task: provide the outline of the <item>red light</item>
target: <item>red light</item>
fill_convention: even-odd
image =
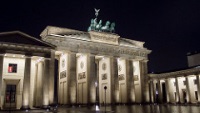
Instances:
[[[9,66],[8,71],[10,73],[12,73],[13,69],[13,67],[11,66]]]

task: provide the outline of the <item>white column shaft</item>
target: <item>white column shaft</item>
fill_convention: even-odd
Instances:
[[[169,84],[169,80],[167,79],[165,80],[166,88],[166,93],[167,103],[171,102],[170,101],[170,97],[169,94],[170,96]]]
[[[150,94],[151,98],[151,102],[154,103],[155,101],[155,95],[154,97],[155,94],[154,85],[153,81],[150,81],[150,89],[151,93]]]
[[[89,93],[88,91],[89,95],[89,100],[88,98],[89,102],[89,103],[94,104],[95,104],[96,100],[96,88],[95,83],[97,78],[96,74],[95,61],[95,56],[93,55],[89,55],[88,64],[88,69],[89,75],[88,79],[89,83],[88,81],[89,89]]]
[[[2,82],[3,70],[3,64],[4,56],[0,56],[0,108],[2,108],[2,106],[3,102],[1,98],[2,96],[2,84],[3,86]]]
[[[159,103],[162,103],[163,101],[163,95],[162,92],[163,94],[161,87],[162,89],[161,84],[160,80],[159,79],[157,83],[158,85],[158,93],[159,99]]]
[[[43,89],[43,107],[47,107],[49,104],[49,79],[50,73],[48,72],[50,72],[49,68],[50,64],[49,66],[49,61],[50,60],[46,59],[44,61],[44,70],[42,71],[44,71],[42,79],[43,83],[42,81]]]
[[[117,59],[115,58],[110,58],[110,62],[111,66],[110,64],[111,68],[110,66],[111,72],[111,103],[115,103],[118,97],[116,96],[119,94],[117,94],[119,91],[119,85],[118,76]]]
[[[180,101],[180,96],[179,87],[179,83],[178,78],[175,78],[176,90],[176,97],[177,95],[176,99],[176,103],[179,103]]]
[[[74,53],[70,53],[69,56],[69,79],[68,77],[69,81],[69,99],[71,104],[75,104],[77,100],[76,96],[77,98],[76,92],[77,94],[76,87],[76,54]]]
[[[52,51],[51,54],[51,60],[49,62],[49,70],[48,68],[49,72],[49,78],[48,76],[49,80],[49,104],[54,104],[55,102],[54,94],[55,84],[54,86],[55,80],[54,76],[55,72],[54,74],[55,68],[54,70],[55,66],[55,51]]]
[[[134,88],[133,73],[133,65],[132,60],[126,60],[126,69],[127,79],[126,77],[127,81],[126,79],[127,83],[127,98],[128,96],[127,101],[128,102],[134,102],[135,100],[135,92]]]
[[[187,76],[185,80],[186,80],[186,86],[187,98],[187,103],[190,103],[191,101],[190,86],[189,78]]]
[[[197,88],[198,101],[199,103],[200,101],[200,75],[196,75]]]
[[[24,78],[23,91],[23,97],[22,108],[29,108],[29,103],[30,97],[29,99],[30,91],[30,81],[31,67],[31,58],[29,57],[28,56],[25,60]]]

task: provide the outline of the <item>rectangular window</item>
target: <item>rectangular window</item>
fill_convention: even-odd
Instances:
[[[17,64],[13,64],[9,63],[8,68],[8,73],[17,73]]]

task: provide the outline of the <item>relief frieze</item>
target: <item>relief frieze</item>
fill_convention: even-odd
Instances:
[[[134,75],[133,77],[134,81],[138,81],[139,79],[138,75]]]
[[[93,32],[92,31],[90,32],[91,40],[95,42],[100,42],[105,43],[118,45],[118,40],[119,36],[118,35],[108,34],[107,33],[105,34],[106,33]]]
[[[67,77],[66,76],[66,71],[64,71],[60,73],[60,79]]]
[[[145,52],[138,50],[136,50],[128,48],[123,47],[115,46],[108,45],[88,42],[83,42],[85,43],[78,41],[70,40],[66,40],[68,41],[65,41],[58,43],[55,44],[55,42],[49,42],[52,43],[60,47],[60,48],[64,48],[70,50],[74,50],[74,52],[78,52],[82,50],[85,51],[93,53],[103,53],[117,55],[121,55],[121,54],[133,56],[147,57],[147,53],[144,51]]]
[[[102,74],[102,80],[107,80],[107,74],[105,73],[106,74]]]
[[[78,80],[85,79],[86,77],[85,72],[81,72],[83,73],[78,73]]]
[[[124,74],[122,74],[118,75],[118,77],[119,81],[124,80],[125,80]]]

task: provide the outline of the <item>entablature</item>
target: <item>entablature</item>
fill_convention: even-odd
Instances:
[[[48,38],[44,41],[46,41],[52,44],[57,46],[57,48],[56,49],[60,51],[64,50],[66,51],[79,52],[90,53],[98,55],[99,54],[104,55],[121,56],[131,58],[136,58],[147,59],[147,55],[151,52],[150,51],[144,48],[137,48],[121,46],[108,44],[95,42],[87,41],[76,40],[69,38],[65,39],[61,38],[58,38],[54,36],[48,36]]]
[[[194,68],[183,70],[172,72],[157,74],[148,74],[151,80],[152,79],[165,79],[170,78],[183,77],[184,75],[184,77],[192,75],[196,75],[200,74],[200,68],[199,67],[195,67],[197,68]]]
[[[32,45],[21,44],[13,43],[9,43],[3,42],[5,43],[0,43],[0,53],[8,53],[21,54],[35,56],[40,56],[50,58],[51,53],[52,49],[51,47],[36,46]]]

